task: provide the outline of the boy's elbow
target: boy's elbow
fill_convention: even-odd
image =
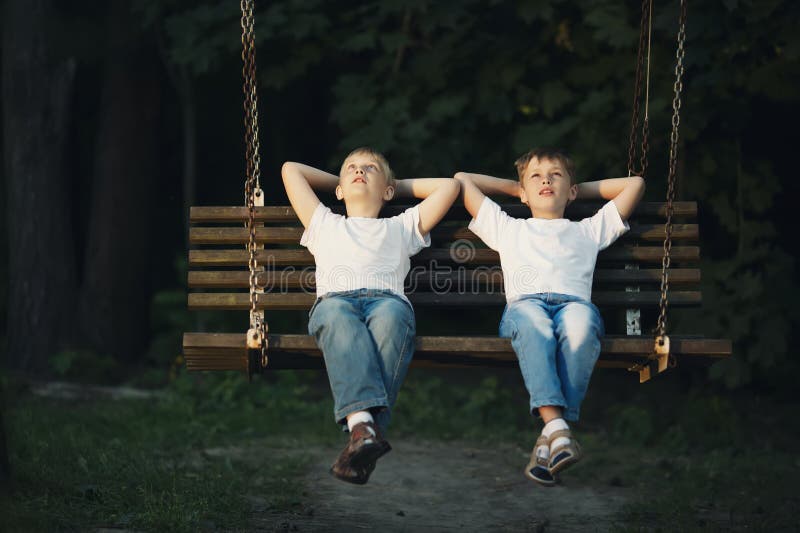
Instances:
[[[639,198],[641,198],[642,197],[644,193],[646,188],[646,184],[645,180],[641,177],[640,176],[636,176],[634,177],[633,177],[636,189],[637,189]]]
[[[449,196],[453,202],[461,193],[462,187],[461,182],[455,179],[451,179],[453,180],[448,180],[448,186]]]
[[[467,179],[467,174],[463,172],[456,172],[453,177],[459,184],[463,181]]]

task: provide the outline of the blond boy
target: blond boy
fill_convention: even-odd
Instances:
[[[334,399],[334,415],[337,423],[346,424],[350,434],[350,441],[331,468],[331,474],[344,482],[366,484],[378,459],[392,448],[384,437],[395,401],[413,354],[415,345],[415,322],[413,308],[404,293],[403,283],[410,267],[410,257],[430,244],[429,232],[446,213],[459,193],[459,183],[451,179],[425,179],[395,180],[391,168],[383,155],[369,148],[359,148],[350,153],[343,162],[338,176],[298,163],[288,162],[283,165],[282,174],[287,195],[305,229],[300,242],[315,256],[317,298],[309,314],[309,333],[314,336],[323,354]],[[378,218],[381,207],[396,196],[411,196],[423,199],[419,204],[392,218]],[[314,189],[333,192],[345,204],[347,216],[337,215],[319,201]]]

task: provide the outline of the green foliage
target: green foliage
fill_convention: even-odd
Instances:
[[[502,435],[510,439],[528,438],[532,433],[533,423],[527,411],[524,391],[519,386],[511,387],[501,382],[496,375],[478,379],[474,376],[462,376],[459,380],[445,379],[435,375],[417,372],[408,379],[399,396],[393,419],[393,432],[418,436],[428,436],[440,439],[495,439]]]
[[[635,405],[618,405],[615,409],[611,409],[610,418],[612,426],[612,434],[618,442],[626,442],[635,445],[641,446],[649,442],[653,438],[654,432],[653,414],[650,410],[634,404]]]
[[[54,374],[62,378],[79,379],[89,382],[104,382],[113,380],[119,377],[121,370],[117,361],[111,355],[100,355],[88,350],[67,349],[54,354],[50,359],[50,365]]]

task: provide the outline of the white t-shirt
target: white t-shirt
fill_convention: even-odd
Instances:
[[[419,210],[415,205],[399,215],[389,218],[347,217],[333,213],[329,208],[320,203],[314,212],[311,221],[301,237],[300,244],[308,248],[315,258],[316,268],[316,292],[318,297],[330,292],[348,291],[365,288],[390,290],[407,300],[404,295],[404,280],[410,269],[410,257],[430,245],[430,235],[423,236],[419,230]]]
[[[609,201],[593,216],[574,222],[567,219],[513,218],[501,210],[499,205],[487,197],[482,203],[477,216],[471,222],[468,228],[484,241],[486,245],[499,253],[504,279],[504,290],[509,303],[524,295],[540,293],[560,293],[580,297],[590,302],[594,268],[598,252],[606,248],[629,229],[629,225],[622,219],[613,201]]]

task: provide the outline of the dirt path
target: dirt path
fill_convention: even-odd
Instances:
[[[606,531],[613,527],[615,514],[629,498],[631,489],[611,486],[607,483],[574,481],[566,472],[564,484],[553,488],[543,488],[526,479],[521,472],[527,461],[528,452],[515,447],[477,448],[462,444],[397,441],[392,452],[381,459],[367,486],[355,486],[340,482],[326,472],[339,450],[334,448],[313,450],[314,461],[304,480],[307,487],[303,514],[279,515],[265,513],[256,516],[252,523],[252,529],[274,531],[341,531],[364,530],[397,531]]]

